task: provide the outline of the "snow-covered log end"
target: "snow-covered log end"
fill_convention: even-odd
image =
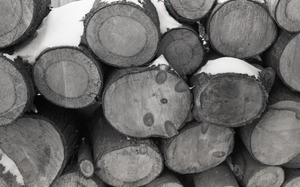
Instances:
[[[172,66],[169,63],[164,56],[165,55],[160,55],[160,56],[153,61],[153,62],[148,65],[148,67],[153,68],[159,68],[161,70],[170,70],[175,72],[176,73]]]

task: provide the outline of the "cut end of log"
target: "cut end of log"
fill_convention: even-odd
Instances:
[[[102,73],[97,61],[92,58],[79,49],[70,47],[60,47],[46,50],[39,56],[34,67],[34,79],[37,87],[41,94],[50,101],[57,105],[68,108],[82,108],[90,105],[94,103],[102,88]]]
[[[266,105],[267,95],[266,91],[261,84],[254,78],[246,75],[229,73],[226,73],[213,76],[209,76],[208,80],[204,81],[199,81],[198,85],[201,85],[201,93],[200,91],[195,95],[194,100],[194,108],[193,113],[196,118],[210,123],[222,125],[230,127],[237,127],[246,124],[259,117],[264,110]]]
[[[153,69],[151,70],[144,70],[137,72],[131,72],[119,78],[107,86],[103,95],[103,101],[104,113],[107,119],[114,128],[124,134],[135,137],[148,137],[152,136],[171,137],[178,134],[178,130],[185,121],[189,113],[191,105],[191,96],[188,85],[180,78],[172,73],[164,70]]]
[[[166,2],[167,8],[169,5],[174,12],[174,13],[182,19],[190,22],[192,21],[194,22],[201,19],[202,18],[210,11],[215,2],[214,0],[167,0],[170,2]]]
[[[93,176],[94,172],[94,166],[92,162],[91,164],[91,162],[87,160],[84,160],[79,164],[80,170],[85,177],[89,178],[89,177]]]
[[[278,167],[266,167],[261,170],[255,173],[249,180],[247,186],[265,186],[280,187],[284,180],[284,172],[282,168]]]
[[[104,62],[110,65],[120,67],[125,67],[138,66],[148,62],[155,56],[159,38],[159,31],[157,27],[148,15],[144,12],[142,8],[133,4],[115,3],[116,4],[111,4],[94,12],[88,21],[86,27],[86,39],[89,46],[96,55]]]
[[[8,124],[12,122],[25,112],[28,108],[31,103],[33,88],[29,83],[27,79],[29,75],[26,75],[25,68],[23,69],[18,68],[18,64],[4,57],[0,57],[0,104],[1,102],[0,111],[0,126]]]
[[[42,119],[25,117],[26,118],[20,118],[15,122],[6,127],[0,127],[0,133],[1,135],[0,140],[1,144],[0,153],[0,170],[4,170],[4,172],[0,172],[0,179],[2,179],[2,183],[7,183],[7,186],[20,186],[14,184],[20,184],[24,183],[25,186],[31,185],[36,186],[49,186],[61,169],[64,161],[65,151],[61,137],[52,124]]]
[[[105,185],[101,180],[97,178],[93,178],[87,179],[85,178],[77,172],[71,172],[63,175],[52,184],[51,186],[56,187],[73,187],[77,186],[90,187],[105,187]]]
[[[262,6],[257,3],[249,1],[228,1],[217,8],[211,15],[208,25],[208,34],[213,48],[215,49],[224,55],[236,57],[241,58],[245,58],[254,56],[264,51],[275,41],[277,34],[277,28],[275,23],[266,10]]]
[[[161,171],[163,166],[162,163],[163,163],[161,155],[157,151],[150,147],[146,145],[141,144],[137,146],[130,146],[110,152],[111,153],[106,154],[101,158],[100,158],[96,164],[101,170],[96,170],[96,172],[104,182],[105,181],[114,186],[139,186],[144,185],[148,183],[157,177],[157,171]]]
[[[284,49],[279,60],[279,71],[284,83],[286,84],[293,89],[297,91],[300,91],[300,83],[299,85],[300,77],[299,73],[300,67],[300,63],[298,63],[300,60],[300,34],[298,34],[292,39],[291,39]]]
[[[283,186],[281,187],[296,187],[300,186],[300,177],[293,179]]]
[[[223,162],[226,158],[231,152],[233,148],[233,143],[234,139],[233,135],[233,131],[225,127],[221,127],[219,126],[202,123],[202,124],[189,128],[185,130],[178,135],[173,138],[164,149],[164,155],[166,159],[166,164],[170,169],[182,174],[197,173],[201,172],[214,167]]]
[[[275,18],[280,27],[290,32],[296,32],[300,31],[300,11],[299,13],[300,6],[300,2],[297,0],[282,0],[278,1],[277,7],[275,11]]]
[[[178,28],[172,29],[165,33],[160,43],[159,49],[159,53],[163,54],[174,70],[181,75],[187,75],[191,74],[196,71],[196,69],[201,65],[204,55],[204,51],[200,39],[195,31],[185,27],[181,27],[183,28]]]

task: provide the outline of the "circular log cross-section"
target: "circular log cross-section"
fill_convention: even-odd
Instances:
[[[191,127],[187,127],[178,135],[169,140],[165,140],[162,146],[166,164],[170,169],[179,173],[183,174],[198,173],[207,170],[216,166],[223,162],[230,153],[232,152],[234,140],[234,134],[232,130],[228,128],[205,123],[200,124],[196,123],[197,124],[191,124]]]
[[[6,184],[4,186],[21,186],[21,184],[25,186],[49,186],[61,170],[65,161],[65,147],[60,134],[52,124],[42,118],[34,117],[23,117],[25,118],[20,118],[13,123],[5,127],[0,127],[0,140],[1,144],[0,149],[0,184]]]
[[[181,27],[179,28],[171,29],[163,35],[161,41],[159,45],[159,53],[164,55],[164,56],[171,66],[178,74],[183,75],[189,75],[195,72],[197,68],[201,65],[204,55],[204,51],[202,46],[201,41],[197,33],[191,29],[186,27]]]
[[[296,32],[300,31],[300,11],[299,13],[300,5],[300,1],[296,0],[275,0],[277,1],[271,0],[266,0],[268,7],[272,17],[274,18],[279,26],[287,31],[292,32]]]
[[[38,57],[34,67],[34,80],[39,91],[44,97],[53,103],[62,107],[69,108],[82,108],[90,105],[96,102],[96,100],[99,95],[102,88],[103,81],[103,76],[99,64],[94,58],[78,48],[64,47],[59,47],[46,50]]]
[[[231,56],[239,58],[245,58],[254,56],[261,53],[267,49],[275,40],[277,35],[277,28],[275,23],[266,10],[259,4],[255,2],[243,0],[238,0],[236,1],[229,1],[216,8],[211,15],[208,21],[208,27],[207,31],[209,36],[212,47],[217,51],[226,56]]]
[[[180,21],[187,22],[195,22],[199,20],[209,13],[209,12],[212,8],[215,2],[215,0],[165,0],[165,5],[170,13],[171,13],[173,17]]]
[[[30,108],[33,100],[34,91],[33,85],[28,73],[26,72],[26,68],[19,64],[8,59],[0,55],[0,104],[1,102],[0,109],[0,126],[8,124],[14,121],[26,111]]]
[[[232,127],[238,127],[246,124],[259,117],[264,110],[266,105],[267,94],[261,83],[254,78],[247,75],[242,74],[228,73],[212,75],[209,75],[205,73],[199,73],[194,79],[193,83],[196,87],[193,89],[194,93],[194,101],[193,116],[199,121],[203,120],[210,123]]]
[[[150,10],[152,6],[153,12],[149,14],[146,9],[146,4],[142,7],[132,3],[116,2],[114,3],[105,5],[104,7],[94,8],[95,9],[86,20],[85,36],[87,44],[90,48],[103,62],[113,66],[122,67],[127,67],[143,65],[151,60],[155,56],[160,35],[158,29],[157,22],[153,19],[158,19],[154,6],[152,5],[147,4],[147,8]]]
[[[86,187],[104,187],[106,186],[98,177],[94,176],[91,178],[86,178],[78,172],[74,171],[75,172],[68,172],[60,176],[51,186],[52,187],[75,187],[79,186]]]
[[[300,77],[299,73],[300,67],[300,34],[294,34],[282,31],[279,36],[275,43],[267,51],[264,56],[264,60],[268,66],[272,67],[276,70],[278,75],[285,84],[291,89],[300,92]]]
[[[0,48],[8,47],[22,41],[32,34],[46,15],[50,1],[48,0],[0,0]]]
[[[152,136],[171,137],[177,134],[177,130],[181,127],[187,118],[190,112],[191,102],[191,94],[188,85],[180,78],[169,70],[161,70],[157,68],[150,69],[140,68],[136,69],[132,69],[120,71],[114,74],[104,90],[103,97],[103,107],[106,118],[111,125],[120,132],[129,136],[136,137],[148,137]]]
[[[300,170],[298,169],[286,169],[284,170],[285,174],[285,181],[282,185],[281,187],[295,187],[300,186]]]
[[[150,183],[144,186],[147,187],[183,187],[183,186],[177,178],[171,174],[167,172],[165,173],[164,173],[160,176],[154,180]]]
[[[147,184],[159,176],[163,168],[163,160],[156,145],[149,139],[140,140],[140,139],[129,138],[112,128],[101,114],[97,113],[95,116],[93,135],[93,145],[95,165],[95,174],[97,175],[106,183],[113,186],[124,186],[122,187],[141,186]]]

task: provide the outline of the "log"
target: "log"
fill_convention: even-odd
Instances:
[[[94,120],[92,123],[94,127],[92,138],[93,145],[95,168],[95,174],[101,178],[106,183],[113,186],[122,186],[126,187],[146,185],[159,176],[163,168],[163,160],[156,145],[149,139],[136,139],[127,137],[112,128],[104,118],[100,111],[95,114]]]
[[[78,149],[78,167],[81,174],[86,178],[91,178],[94,174],[94,166],[93,162],[92,151],[90,145],[88,145],[85,138],[83,138],[80,146]]]
[[[284,170],[285,174],[285,180],[281,187],[295,187],[300,186],[300,170],[298,169],[286,169]]]
[[[26,186],[30,187],[41,186],[49,186],[56,177],[60,175],[68,160],[74,152],[74,149],[77,142],[76,123],[69,112],[56,108],[50,108],[47,105],[48,111],[39,110],[39,115],[32,115],[19,118],[8,126],[0,127],[0,182],[1,186]]]
[[[34,94],[34,89],[32,81],[30,75],[29,75],[25,66],[22,62],[15,62],[5,57],[0,54],[0,104],[1,102],[0,109],[0,126],[5,125],[11,123],[19,117],[23,115],[24,112],[30,110],[33,102]]]
[[[23,1],[15,0],[10,1],[4,1],[1,3],[0,10],[0,48],[5,48],[14,45],[23,41],[34,34],[36,30],[42,21],[49,11],[50,0],[27,0]]]
[[[270,68],[260,70],[242,60],[229,57],[224,57],[213,60],[209,60],[207,64],[200,69],[191,79],[191,83],[193,87],[194,100],[193,111],[193,115],[197,121],[203,121],[210,123],[231,127],[237,127],[245,125],[249,123],[260,116],[265,109],[268,96],[266,90],[269,90],[273,83],[275,75],[274,71]]]
[[[284,171],[281,167],[277,166],[272,166],[264,165],[260,163],[253,159],[249,153],[245,148],[239,147],[235,144],[235,149],[232,155],[231,159],[228,160],[229,164],[240,184],[244,187],[251,187],[255,186],[268,187],[280,187],[284,180]]]
[[[299,51],[300,43],[300,34],[289,33],[285,31],[281,30],[278,38],[274,44],[264,53],[263,58],[267,66],[273,67],[276,70],[277,74],[286,85],[291,89],[296,91],[300,91],[300,83],[299,85],[300,77],[299,73],[300,66],[298,62],[300,59]]]
[[[60,47],[50,48],[46,50],[38,57],[33,69],[33,74],[35,83],[38,90],[47,100],[59,106],[67,108],[82,108],[94,104],[100,96],[103,82],[103,73],[99,62],[83,48],[69,47]]]
[[[270,13],[274,20],[277,22],[278,26],[287,31],[292,32],[299,32],[300,30],[300,15],[298,10],[300,9],[300,2],[296,0],[265,0],[268,7]]]
[[[188,85],[172,71],[164,68],[164,66],[158,66],[160,67],[138,68],[132,68],[120,70],[115,72],[107,79],[108,81],[104,89],[102,101],[104,113],[106,118],[111,125],[120,132],[129,136],[136,137],[148,137],[152,136],[167,137],[171,137],[177,134],[179,129],[187,119],[190,112],[191,104],[191,94]]]
[[[224,161],[228,155],[232,152],[234,141],[234,132],[228,128],[206,123],[191,122],[186,125],[180,132],[178,135],[170,139],[163,140],[162,147],[163,152],[166,166],[177,173],[184,174],[199,173],[214,167],[218,165]]]
[[[212,48],[213,48],[220,53],[226,56],[230,56],[240,58],[245,58],[254,56],[263,52],[274,42],[277,36],[277,26],[271,17],[261,4],[253,1],[243,0],[232,1],[232,0],[216,6],[211,14],[207,23],[207,31]]]
[[[173,175],[169,172],[164,172],[164,173],[150,183],[144,186],[147,187],[183,187],[183,186],[179,180]]]
[[[203,18],[209,13],[216,1],[217,0],[165,0],[165,5],[172,16],[178,20],[182,22],[192,23],[198,21]]]
[[[118,67],[129,67],[142,65],[150,62],[155,55],[160,37],[159,28],[159,22],[157,13],[153,5],[150,0],[134,1],[136,0],[123,1],[113,0],[108,2],[100,0],[96,0],[94,4],[93,8],[86,18],[85,21],[85,29],[84,40],[92,51],[105,63]]]
[[[208,186],[215,187],[222,187],[226,186],[235,187],[239,187],[239,186],[236,179],[234,174],[228,165],[225,162],[215,167],[201,173],[193,175],[193,180],[195,184],[195,187],[210,187]]]
[[[204,56],[204,51],[201,40],[196,32],[192,29],[188,27],[182,26],[182,27],[171,29],[165,33],[162,37],[159,47],[158,54],[163,54],[169,63],[174,69],[177,73],[184,76],[189,75],[195,72],[199,67],[202,63]]]
[[[299,119],[300,101],[300,97],[299,93],[293,92],[286,87],[281,83],[277,82],[272,89],[269,100],[269,105],[265,113],[261,118],[256,120],[251,124],[243,127],[239,129],[239,134],[241,138],[248,150],[253,156],[256,159],[262,163],[270,165],[281,165],[290,161],[300,154],[300,123]]]

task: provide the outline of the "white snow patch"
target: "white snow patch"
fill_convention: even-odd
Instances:
[[[12,58],[16,58],[18,56],[22,57],[24,60],[28,60],[29,63],[33,63],[38,55],[44,50],[50,47],[67,46],[79,46],[84,30],[84,25],[83,20],[85,16],[91,9],[95,0],[82,0],[80,1],[76,1],[57,8],[53,8],[48,15],[44,20],[41,26],[37,31],[37,37],[35,38],[26,45],[23,46],[16,50],[12,57]]]
[[[6,53],[3,53],[3,56],[13,61],[14,61],[14,57],[13,56]]]
[[[24,185],[24,182],[23,177],[20,172],[17,166],[13,160],[7,156],[7,153],[6,155],[0,147],[0,154],[2,157],[0,161],[0,165],[2,165],[5,169],[3,173],[4,174],[8,172],[9,172],[13,175],[16,176],[17,183],[21,185]]]
[[[138,5],[143,8],[143,6],[144,0],[126,0],[126,2],[131,2],[137,5]],[[101,2],[111,3],[116,2],[121,0],[101,0]]]
[[[149,67],[153,67],[154,65],[154,67],[163,66],[170,66],[170,65],[165,58],[164,55],[161,55],[149,65]]]
[[[151,0],[152,3],[155,7],[157,11],[159,18],[160,25],[160,29],[161,33],[165,33],[166,32],[170,29],[181,27],[183,25],[178,22],[171,16],[170,15],[166,9],[165,5],[163,0]]]
[[[199,74],[203,72],[209,74],[214,75],[218,74],[229,73],[246,74],[250,76],[255,76],[257,80],[259,78],[259,74],[261,70],[242,60],[236,58],[228,57],[223,57],[213,60],[209,60],[206,65],[201,68],[196,74]]]

